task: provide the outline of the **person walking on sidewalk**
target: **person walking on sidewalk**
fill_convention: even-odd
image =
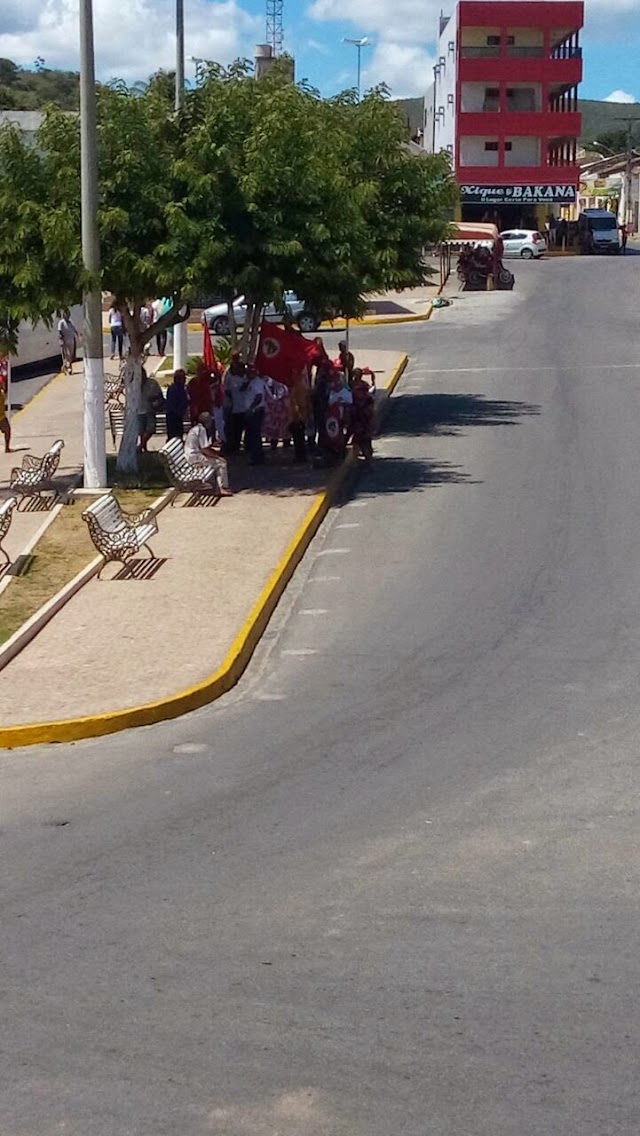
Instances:
[[[0,431],[4,438],[4,445],[5,453],[11,453],[11,429],[9,419],[7,415],[7,394],[3,382],[0,382]]]
[[[185,442],[185,458],[193,467],[214,469],[220,496],[232,496],[229,486],[227,462],[215,451],[211,443],[212,416],[207,412],[200,414],[198,422],[189,430]]]
[[[75,361],[77,348],[78,333],[72,321],[69,309],[64,309],[63,314],[58,324],[58,335],[61,349],[62,369],[64,373],[72,373],[73,365]]]
[[[111,337],[111,360],[115,360],[116,347],[117,347],[119,359],[122,363],[123,357],[124,329],[122,313],[113,300],[110,306],[108,314],[108,319]]]

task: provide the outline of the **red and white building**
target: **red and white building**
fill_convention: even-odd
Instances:
[[[541,227],[549,214],[572,216],[577,200],[581,172],[575,156],[582,118],[578,110],[578,86],[582,77],[582,55],[578,37],[584,18],[583,0],[460,0],[452,17],[441,17],[434,81],[425,101],[424,148],[434,152],[450,152],[461,194],[462,220],[495,220],[502,229],[510,226]]]

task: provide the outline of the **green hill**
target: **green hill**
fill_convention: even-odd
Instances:
[[[49,69],[39,62],[35,71],[20,68],[9,59],[0,58],[0,110],[37,110],[50,102],[65,110],[77,110],[79,106],[79,75],[74,72]]]
[[[640,104],[615,103],[592,100],[579,100],[579,109],[583,115],[581,140],[583,144],[599,139],[602,135],[626,130],[626,124],[619,119],[630,117],[637,118],[639,123],[638,129],[634,128],[634,141],[640,140]]]

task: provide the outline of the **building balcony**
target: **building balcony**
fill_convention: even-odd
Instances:
[[[459,185],[540,185],[544,186],[567,185],[577,187],[580,182],[580,168],[574,162],[563,165],[552,166],[548,165],[503,167],[497,166],[456,166],[456,179]]]
[[[546,82],[558,85],[575,86],[582,81],[583,66],[581,53],[568,57],[557,57],[528,56],[516,57],[504,55],[492,56],[466,56],[465,51],[473,51],[477,49],[462,49],[459,64],[459,77],[461,81],[490,83],[496,85],[501,81]],[[489,51],[493,48],[479,48],[478,51]]]
[[[457,120],[457,129],[460,136],[474,135],[491,137],[522,136],[579,138],[581,131],[581,113],[568,111],[508,111],[469,112],[459,112]]]

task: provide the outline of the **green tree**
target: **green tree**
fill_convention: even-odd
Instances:
[[[171,78],[161,72],[144,88],[128,89],[120,83],[99,89],[99,222],[103,266],[101,286],[113,293],[130,339],[131,355],[126,373],[127,411],[118,467],[133,470],[144,345],[159,331],[189,317],[189,297],[213,289],[231,298],[243,292],[250,303],[241,347],[246,358],[254,351],[264,303],[280,298],[285,287],[294,288],[321,310],[357,315],[367,291],[420,284],[428,273],[422,258],[423,244],[443,236],[456,191],[448,164],[443,157],[413,158],[404,146],[403,120],[379,90],[358,103],[351,94],[325,101],[313,89],[291,83],[287,69],[276,66],[264,79],[255,80],[241,61],[228,70],[208,64],[179,116],[173,111]],[[0,268],[7,320],[46,315],[78,295],[83,285],[80,239],[80,128],[76,118],[50,108],[33,147],[12,130],[0,132]],[[146,330],[140,322],[141,304],[157,295],[170,297],[170,311]]]
[[[456,192],[448,162],[443,156],[413,158],[404,145],[405,131],[400,114],[379,89],[359,103],[348,93],[335,100],[322,100],[313,88],[292,85],[286,68],[275,67],[264,79],[256,80],[240,65],[227,72],[212,64],[188,100],[180,172],[186,183],[192,219],[201,209],[196,231],[207,236],[192,250],[194,274],[203,289],[221,290],[230,299],[241,291],[250,303],[241,349],[250,354],[257,332],[263,303],[280,298],[284,287],[294,288],[319,309],[354,316],[362,310],[365,291],[421,284],[427,273],[422,256],[423,244],[443,237]],[[212,199],[220,203],[217,217],[211,210]]]

